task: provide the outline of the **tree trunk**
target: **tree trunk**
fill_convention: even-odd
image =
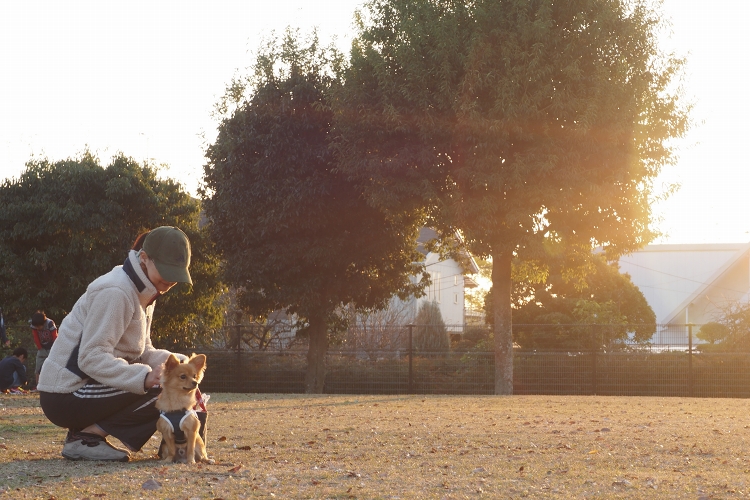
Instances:
[[[323,394],[326,371],[326,355],[328,347],[327,326],[325,319],[320,316],[307,318],[310,322],[309,329],[309,347],[307,355],[307,369],[305,379],[305,394]]]
[[[513,395],[513,350],[511,296],[511,269],[512,251],[507,251],[493,256],[492,281],[492,294],[494,317],[494,342],[495,364],[495,395]]]

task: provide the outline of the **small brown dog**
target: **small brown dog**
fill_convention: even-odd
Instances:
[[[206,366],[206,356],[202,354],[193,354],[187,362],[182,363],[171,353],[165,364],[161,377],[161,384],[162,390],[155,404],[161,415],[157,422],[157,428],[161,433],[166,445],[164,460],[169,462],[178,461],[192,464],[196,461],[211,463],[206,451],[205,443],[199,434],[200,424],[198,417],[193,409],[196,404],[196,392],[198,385],[202,379]]]

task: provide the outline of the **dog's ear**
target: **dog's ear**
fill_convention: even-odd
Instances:
[[[188,362],[192,365],[201,373],[205,370],[206,366],[206,356],[203,354],[193,354]]]
[[[173,354],[170,354],[164,365],[165,367],[165,371],[169,371],[173,369],[175,367],[180,364],[180,362],[177,357]]]

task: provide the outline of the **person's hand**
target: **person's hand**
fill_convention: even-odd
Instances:
[[[160,380],[163,368],[164,366],[160,365],[152,369],[152,371],[148,373],[145,380],[144,385],[145,391],[155,386],[160,384]]]

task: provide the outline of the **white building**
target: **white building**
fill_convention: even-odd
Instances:
[[[465,288],[472,288],[477,286],[476,282],[466,275],[479,273],[479,269],[473,257],[467,251],[462,251],[460,262],[451,258],[443,260],[438,253],[427,251],[427,243],[437,237],[437,233],[433,230],[428,228],[421,228],[418,239],[418,249],[425,257],[424,262],[431,279],[431,284],[425,291],[425,295],[417,299],[412,298],[407,302],[412,322],[416,316],[421,304],[426,301],[435,301],[439,306],[443,320],[446,325],[456,330],[462,329],[466,323],[464,294]]]
[[[656,323],[662,325],[685,325],[690,323],[700,325],[717,319],[717,313],[729,304],[748,301],[750,297],[750,243],[742,244],[706,244],[650,245],[619,260],[620,272],[629,274],[633,282],[641,291],[656,315]],[[658,332],[654,342],[659,343]]]

